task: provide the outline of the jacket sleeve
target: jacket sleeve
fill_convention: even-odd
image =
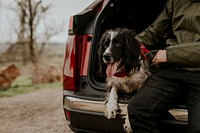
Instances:
[[[195,68],[199,68],[200,66],[200,42],[189,42],[191,43],[178,44],[180,45],[172,46],[167,48],[167,62],[176,66],[180,67]]]
[[[144,44],[145,46],[158,44],[164,40],[166,40],[166,39],[171,32],[172,18],[173,8],[172,4],[172,0],[168,0],[164,8],[164,9],[153,23],[146,29],[135,37],[139,42]]]
[[[172,2],[178,2],[178,0],[176,1],[172,0],[168,0],[164,8],[164,9],[153,23],[146,29],[135,37],[138,41],[148,47],[149,46],[156,45],[154,44],[162,45],[164,45],[160,43],[162,42],[168,38],[171,32],[172,28],[173,6],[175,3]],[[166,48],[167,52],[167,62],[175,66],[183,68],[200,68],[200,42],[192,42],[188,43],[180,44],[177,45],[177,42],[174,43],[176,44],[175,46],[171,46]]]

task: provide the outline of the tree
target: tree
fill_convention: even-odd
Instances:
[[[20,19],[20,28],[18,34],[18,41],[23,45],[25,46],[27,42],[28,46],[29,50],[28,49],[30,55],[29,56],[32,62],[33,63],[37,63],[37,60],[35,50],[35,46],[34,46],[36,41],[35,36],[36,29],[40,21],[42,16],[46,14],[47,12],[51,7],[51,5],[45,5],[47,6],[42,5],[42,1],[40,0],[37,1],[33,0],[18,0],[17,3],[19,11],[18,16]],[[26,53],[28,52],[23,51]],[[25,48],[26,50],[26,47]]]
[[[37,59],[37,55],[43,51],[44,46],[46,43],[45,41],[41,43],[42,45],[38,51],[36,44],[38,43],[38,41],[36,35],[37,34],[37,30],[42,19],[44,19],[48,12],[52,7],[51,3],[47,5],[42,4],[42,0],[15,0],[16,4],[16,8],[12,9],[13,10],[17,13],[17,16],[19,21],[19,25],[15,32],[17,35],[17,39],[15,43],[12,46],[8,48],[7,52],[19,53],[18,54],[18,55],[14,57],[19,59],[16,60],[23,60],[24,63],[30,60],[33,64],[37,64],[38,60]],[[60,33],[62,30],[62,26],[56,27],[52,27],[45,25],[46,28],[43,35],[45,39],[49,39],[53,36]],[[6,53],[3,55],[10,56],[10,54]],[[51,31],[48,30],[48,28],[51,28]]]

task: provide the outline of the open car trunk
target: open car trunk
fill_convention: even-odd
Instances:
[[[98,74],[97,73],[99,69],[97,50],[98,50],[98,44],[100,39],[102,35],[106,30],[113,29],[121,27],[122,28],[127,28],[139,33],[146,28],[152,24],[159,14],[163,9],[166,2],[166,0],[137,0],[132,1],[128,0],[112,0],[108,2],[108,3],[104,8],[99,14],[94,21],[95,23],[94,31],[93,36],[93,46],[91,52],[92,55],[90,59],[91,63],[90,62],[89,77],[90,82],[94,87],[99,90],[105,90],[105,79],[100,78]]]

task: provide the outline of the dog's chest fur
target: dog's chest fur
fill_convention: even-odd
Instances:
[[[152,75],[151,74],[148,67],[142,62],[141,63],[141,68],[140,66],[139,70],[132,70],[128,76],[120,77],[112,76],[111,78],[107,78],[107,85],[108,89],[113,88],[111,87],[115,86],[117,90],[121,90],[126,93],[130,93],[138,91],[139,89],[142,85],[148,76]]]

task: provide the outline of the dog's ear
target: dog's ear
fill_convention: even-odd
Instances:
[[[139,42],[135,39],[136,33],[135,31],[130,30],[126,29],[124,34],[125,36],[126,51],[125,54],[126,54],[125,65],[126,69],[125,67],[127,73],[131,72],[130,71],[133,67],[136,68],[138,66],[139,62],[139,57],[140,53]]]
[[[106,65],[103,60],[103,54],[105,50],[104,44],[105,44],[107,38],[108,40],[108,31],[106,31],[102,36],[99,42],[98,47],[98,59],[99,63],[98,61],[99,65],[99,69],[97,73],[99,78],[106,78]]]

